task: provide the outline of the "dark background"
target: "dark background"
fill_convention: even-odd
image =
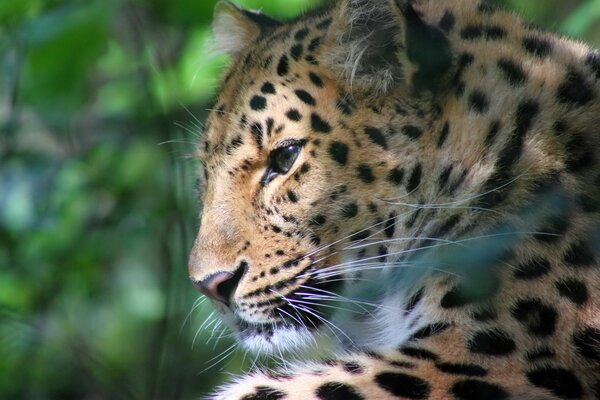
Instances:
[[[199,202],[195,192],[194,144],[217,86],[219,73],[228,60],[209,54],[210,26],[214,0],[0,0],[0,399],[197,399],[228,378],[228,372],[239,372],[249,365],[240,352],[234,352],[215,366],[204,371],[232,342],[226,337],[216,343],[221,330],[212,320],[199,330],[211,310],[204,304],[195,307],[200,297],[187,280],[186,261],[197,225]],[[495,2],[515,9],[539,25],[600,45],[600,0],[508,0]],[[295,16],[320,0],[241,0],[237,3],[281,17]]]

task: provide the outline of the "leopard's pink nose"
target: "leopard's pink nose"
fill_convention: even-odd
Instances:
[[[214,300],[228,305],[231,297],[238,285],[240,279],[235,274],[228,272],[219,272],[200,281],[192,281],[197,289],[206,296]]]

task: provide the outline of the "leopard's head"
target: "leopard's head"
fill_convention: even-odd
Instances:
[[[340,306],[340,300],[355,299],[353,313],[368,312],[369,305],[384,289],[381,284],[383,266],[409,253],[416,240],[409,240],[421,226],[416,207],[425,191],[421,183],[428,175],[424,154],[444,129],[434,91],[444,86],[453,63],[448,42],[441,31],[424,23],[408,2],[390,0],[386,2],[345,0],[330,8],[325,8],[286,23],[221,2],[217,7],[214,29],[217,41],[234,58],[208,120],[199,152],[202,163],[203,208],[200,227],[189,261],[189,277],[202,292],[209,297],[245,347],[263,352],[301,347],[313,341],[318,332],[328,332],[344,341],[344,335],[332,321],[333,314],[351,306]]]

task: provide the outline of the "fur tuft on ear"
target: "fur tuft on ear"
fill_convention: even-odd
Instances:
[[[368,90],[380,95],[401,84],[409,84],[413,90],[436,90],[435,85],[441,82],[452,63],[452,58],[449,41],[442,31],[423,22],[409,0],[339,0],[334,12],[334,19],[329,32],[330,52],[328,61],[331,67],[338,71],[353,85]]]
[[[391,87],[402,80],[403,74],[396,55],[397,44],[401,42],[402,32],[390,2],[386,0],[341,0],[334,11],[334,18],[330,30],[330,41],[333,43],[329,59],[332,67],[337,70],[354,86],[373,88],[377,93],[385,92]]]
[[[215,7],[214,18],[212,27],[213,32],[215,51],[235,56],[250,45],[266,32],[280,25],[280,22],[268,16],[257,11],[243,10],[227,0],[220,0]]]

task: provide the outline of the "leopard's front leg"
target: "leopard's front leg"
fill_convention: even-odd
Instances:
[[[435,354],[423,349],[407,347],[397,351],[356,353],[320,364],[296,368],[284,374],[274,374],[270,375],[259,373],[246,376],[235,383],[228,385],[212,397],[213,400],[306,400],[310,399],[331,400],[366,400],[398,398],[403,399],[487,399],[501,400],[509,398],[508,391],[495,383],[478,379],[487,374],[485,368],[456,363],[441,363]]]

